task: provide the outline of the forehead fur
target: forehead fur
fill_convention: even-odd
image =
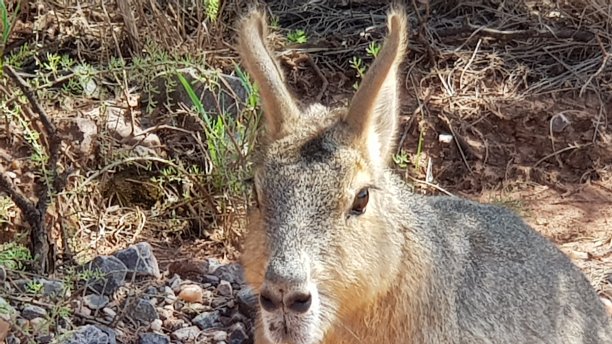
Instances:
[[[312,106],[316,109],[308,110],[291,125],[295,129],[284,137],[263,145],[257,159],[257,172],[266,174],[266,178],[273,178],[274,173],[280,178],[287,178],[286,172],[293,171],[303,176],[305,171],[326,173],[331,172],[335,174],[335,179],[349,173],[354,175],[367,169],[367,164],[359,152],[350,146],[350,136],[346,124],[340,120],[345,109],[329,110],[319,106]],[[317,110],[313,114],[312,110]]]

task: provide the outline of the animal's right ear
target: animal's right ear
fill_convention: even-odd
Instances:
[[[266,43],[267,29],[266,15],[258,9],[251,9],[239,23],[238,44],[238,50],[243,63],[247,71],[251,75],[259,89],[267,133],[270,139],[275,139],[285,136],[290,129],[290,125],[299,113],[297,105],[287,88],[281,71]]]

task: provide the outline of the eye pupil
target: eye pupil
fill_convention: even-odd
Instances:
[[[360,215],[364,213],[369,200],[369,189],[365,188],[359,191],[355,197],[351,210],[352,214],[356,215]]]

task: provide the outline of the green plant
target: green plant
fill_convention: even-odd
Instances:
[[[366,67],[361,58],[356,56],[353,56],[349,62],[350,67],[356,71],[357,73],[357,77],[361,80],[364,76],[366,71]],[[356,81],[354,85],[353,83],[353,88],[356,90],[359,86],[359,81]]]
[[[309,40],[304,30],[300,29],[296,29],[296,30],[289,32],[287,36],[288,40],[294,43],[303,44],[301,43],[305,43]]]
[[[377,57],[382,47],[382,45],[376,42],[372,41],[372,43],[371,41],[366,49],[367,54],[372,57],[375,58]]]
[[[394,155],[393,158],[394,163],[399,167],[404,169],[408,167],[410,160],[408,154],[408,153],[403,150],[400,150],[400,152]]]
[[[16,20],[17,12],[13,14],[13,18],[9,18],[8,10],[6,4],[4,0],[0,0],[0,23],[1,27],[0,46],[0,56],[4,56],[4,49],[7,43],[8,43],[8,39],[12,29],[15,18]]]
[[[218,0],[204,0],[204,2],[206,10],[206,14],[209,20],[214,21],[216,21],[218,18],[220,7],[220,1]]]
[[[27,293],[36,295],[41,294],[42,290],[43,290],[44,286],[41,282],[33,280],[31,281],[30,281],[25,285],[26,291]]]
[[[28,249],[24,246],[14,243],[6,243],[1,245],[0,246],[0,265],[12,270],[21,270],[32,258]]]

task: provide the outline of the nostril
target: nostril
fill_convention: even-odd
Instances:
[[[312,303],[312,295],[309,293],[297,293],[290,295],[287,299],[287,307],[291,310],[295,312],[302,313],[308,311]]]
[[[277,310],[280,306],[280,302],[275,301],[273,297],[274,296],[269,295],[264,289],[260,294],[259,298],[260,302],[262,308],[267,311],[270,312]]]

